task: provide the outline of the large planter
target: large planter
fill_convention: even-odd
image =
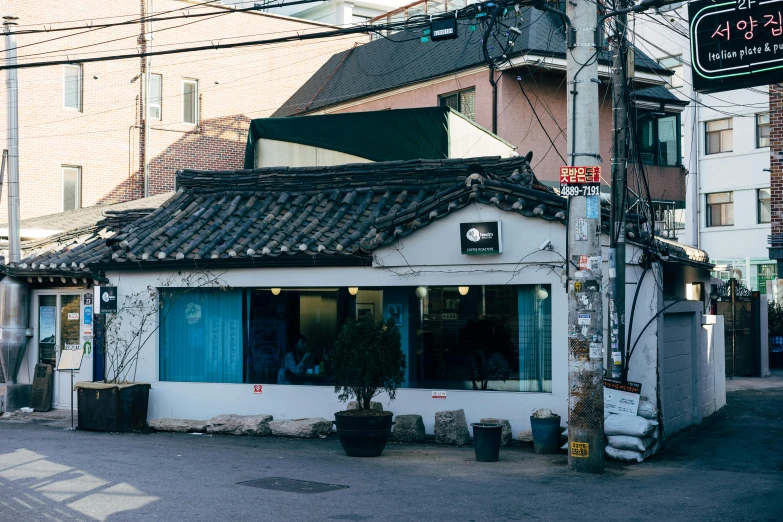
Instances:
[[[561,417],[558,415],[546,418],[530,417],[535,452],[541,454],[556,453],[559,446],[561,432],[560,423]]]
[[[150,385],[146,383],[116,384],[82,382],[76,384],[78,407],[78,429],[113,432],[123,432],[138,431],[144,429],[146,424]]]
[[[381,454],[386,445],[391,433],[393,413],[389,412],[382,412],[377,414],[355,415],[353,411],[335,412],[335,422],[337,434],[343,448],[348,456],[357,457],[375,457]]]

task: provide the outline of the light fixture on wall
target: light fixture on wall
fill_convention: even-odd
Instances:
[[[467,286],[459,286],[458,288],[459,294],[463,296],[467,295],[469,291],[469,287]]]
[[[426,286],[418,286],[415,291],[416,295],[419,299],[423,299],[427,296],[428,292],[428,290]]]
[[[549,294],[544,288],[540,288],[535,292],[535,296],[537,300],[542,301],[548,298]]]
[[[359,288],[357,287],[349,287],[348,290],[349,294],[353,296],[357,295]]]
[[[281,292],[281,288],[271,288],[271,293],[276,296],[280,294]]]

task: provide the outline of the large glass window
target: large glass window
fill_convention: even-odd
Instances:
[[[721,226],[729,226],[734,224],[733,215],[733,192],[724,192],[720,193],[706,194],[707,212],[706,218],[707,222],[706,227]]]
[[[332,385],[330,354],[342,325],[347,318],[371,314],[376,321],[393,318],[401,333],[402,347],[408,362],[404,387],[434,389],[489,390],[551,392],[551,322],[550,287],[533,285],[517,286],[445,287],[420,288],[410,287],[362,288],[251,288],[226,291],[200,290],[161,290],[160,379],[172,381],[269,383],[274,384]]]
[[[706,132],[705,138],[706,154],[712,154],[726,152],[731,152],[733,149],[733,121],[731,117],[726,119],[716,120],[704,123]]]
[[[243,323],[242,290],[198,289],[162,289],[160,293],[161,302],[160,321],[160,381],[243,383]]]
[[[640,145],[640,151],[643,163],[648,164],[666,166],[679,166],[681,158],[680,143],[680,114],[640,112],[637,122],[637,129]]]

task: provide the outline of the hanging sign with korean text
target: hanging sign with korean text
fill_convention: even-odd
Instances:
[[[601,166],[561,166],[559,175],[560,183],[560,192],[562,196],[600,196],[600,188]]]
[[[717,92],[774,83],[783,82],[783,0],[739,0],[723,1],[701,0],[688,4],[690,24],[691,58],[694,90],[701,92]]]

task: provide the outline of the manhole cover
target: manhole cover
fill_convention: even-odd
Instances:
[[[299,493],[319,493],[348,488],[348,486],[342,485],[322,483],[278,477],[269,477],[255,480],[241,482],[237,484],[271,490]]]

